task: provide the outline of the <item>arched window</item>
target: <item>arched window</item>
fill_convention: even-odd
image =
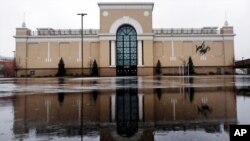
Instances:
[[[117,75],[123,76],[130,75],[137,75],[137,34],[135,29],[131,26],[126,24],[127,25],[123,25],[117,30],[116,39],[116,67]]]

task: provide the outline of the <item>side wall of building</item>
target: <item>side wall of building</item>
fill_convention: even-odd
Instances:
[[[48,42],[36,42],[30,41],[26,42],[17,42],[16,48],[17,50],[16,58],[18,71],[18,76],[54,76],[57,72],[58,64],[60,59],[62,58],[65,64],[65,67],[68,75],[80,76],[80,69],[82,65],[81,46],[80,42],[54,42],[56,41]],[[99,46],[99,42],[84,42],[83,53],[83,65],[85,74],[89,74],[89,69],[94,60],[96,60],[97,64],[100,64]]]
[[[155,67],[158,60],[161,62],[163,74],[179,74],[184,64],[187,64],[189,57],[191,57],[194,65],[196,73],[201,74],[233,74],[234,58],[234,44],[232,40],[218,40],[214,41],[208,40],[198,40],[194,41],[154,41],[154,65]],[[206,46],[210,47],[210,50],[206,54],[202,55],[196,51],[196,46],[199,46],[204,41]]]

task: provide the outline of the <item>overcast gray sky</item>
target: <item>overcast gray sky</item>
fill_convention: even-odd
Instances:
[[[1,0],[0,3],[0,56],[13,56],[13,52],[15,49],[15,41],[13,37],[16,27],[20,27],[23,21],[24,14],[25,12],[25,20],[27,27],[33,30],[43,27],[49,27],[57,29],[69,29],[73,28],[75,29],[80,28],[80,17],[75,14],[79,12],[84,12],[88,13],[88,16],[84,17],[84,28],[99,29],[99,8],[97,4],[99,2],[154,2],[153,21],[153,28],[199,28],[205,26],[216,26],[220,27],[223,26],[225,19],[225,10],[226,12],[229,25],[234,26],[234,30],[237,35],[235,38],[235,53],[236,59],[241,59],[241,57],[250,58],[250,49],[249,45],[250,35],[249,37],[250,29],[250,0]]]

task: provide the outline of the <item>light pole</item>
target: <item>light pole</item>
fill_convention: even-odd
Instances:
[[[82,64],[81,62],[81,76],[83,76],[83,16],[88,15],[85,13],[78,13],[77,15],[81,16],[81,58],[82,56],[81,60]]]

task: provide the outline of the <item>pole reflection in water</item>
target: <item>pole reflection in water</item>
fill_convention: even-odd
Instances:
[[[139,115],[138,110],[138,97],[137,92],[138,94],[137,85],[137,79],[122,79],[117,82],[118,84],[124,86],[121,88],[116,90],[116,115],[117,133],[121,136],[127,137],[131,137],[132,136],[138,132],[138,119]]]
[[[83,104],[83,90],[81,93],[81,118],[80,129],[81,141],[83,141],[83,107],[84,109]],[[83,87],[83,80],[81,80],[81,87]]]

